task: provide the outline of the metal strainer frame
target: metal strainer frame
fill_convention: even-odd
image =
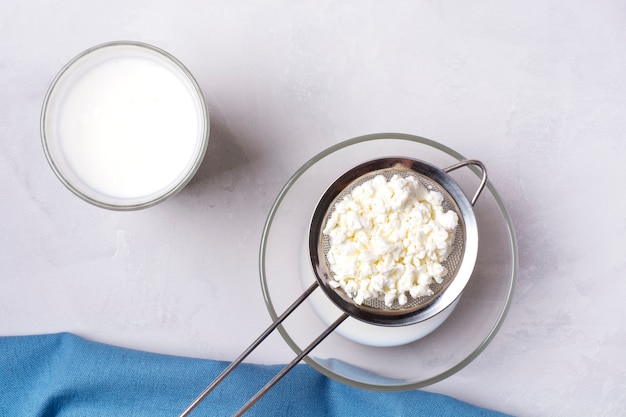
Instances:
[[[481,162],[474,160],[466,160],[442,170],[423,161],[402,157],[404,158],[383,158],[370,161],[357,166],[339,177],[328,189],[320,201],[313,215],[309,238],[309,248],[313,269],[319,284],[334,304],[352,317],[368,323],[386,326],[404,326],[423,321],[441,312],[456,300],[463,290],[471,275],[476,261],[478,249],[478,233],[476,220],[472,207],[486,183],[486,170]],[[333,288],[328,284],[333,280],[332,274],[325,258],[326,251],[322,231],[332,211],[334,204],[359,184],[378,174],[382,174],[388,177],[394,174],[417,177],[426,187],[442,193],[445,207],[456,212],[459,219],[452,251],[449,256],[450,270],[441,285],[432,285],[433,295],[416,300],[411,300],[404,306],[396,306],[392,308],[378,308],[366,303],[358,305],[342,291]],[[467,165],[477,165],[483,173],[483,178],[477,192],[471,201],[466,196],[459,186],[447,173]]]
[[[234,415],[241,416],[344,321],[350,316],[372,324],[387,326],[403,326],[423,321],[434,316],[447,308],[459,297],[470,277],[476,261],[478,249],[478,234],[476,220],[472,208],[487,183],[487,173],[483,164],[476,160],[464,160],[442,170],[428,163],[416,159],[392,157],[373,160],[357,166],[339,177],[327,190],[318,203],[310,225],[309,248],[316,281],[308,288],[237,358],[215,378],[195,400],[178,417],[186,417],[253,351],[311,294],[320,286],[326,294],[343,312],[339,317],[239,409]],[[464,241],[462,247],[462,261],[443,289],[430,298],[423,308],[414,309],[376,310],[365,306],[358,306],[351,300],[342,296],[334,289],[328,285],[330,274],[321,253],[320,233],[336,198],[341,192],[361,177],[372,174],[381,170],[390,170],[400,173],[414,173],[434,183],[456,209],[461,225]],[[478,166],[482,173],[482,178],[474,197],[469,201],[458,185],[447,173],[468,165]]]

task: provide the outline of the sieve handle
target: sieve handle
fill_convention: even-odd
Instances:
[[[249,346],[246,350],[216,377],[194,401],[181,413],[179,417],[185,417],[203,401],[208,395],[212,391],[259,345],[299,306],[320,284],[316,281],[299,297]],[[257,399],[261,397],[262,393]]]
[[[350,316],[346,313],[342,313],[340,317],[328,327],[312,342],[262,388],[242,406],[238,412],[233,415],[238,417],[242,415],[251,407],[284,376],[331,333],[345,320]]]
[[[465,166],[472,165],[476,166],[481,170],[482,174],[482,178],[478,188],[476,192],[471,201],[471,205],[473,206],[477,200],[479,196],[483,190],[487,182],[487,172],[485,167],[483,163],[477,160],[465,160],[446,168],[442,170],[447,173],[455,170]]]

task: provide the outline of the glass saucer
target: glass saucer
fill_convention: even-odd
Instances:
[[[444,379],[463,368],[482,352],[498,331],[508,311],[516,278],[518,257],[514,231],[508,214],[492,182],[488,183],[474,207],[479,233],[479,247],[478,258],[471,279],[450,315],[431,332],[411,334],[411,330],[397,328],[400,333],[390,333],[391,342],[375,347],[350,335],[350,331],[341,332],[341,326],[350,326],[350,318],[331,334],[304,359],[311,366],[326,376],[346,384],[361,388],[382,391],[396,391],[420,388]],[[325,190],[335,179],[355,165],[381,157],[413,157],[444,168],[467,158],[445,146],[425,138],[402,134],[373,134],[350,139],[325,150],[304,164],[289,180],[279,194],[271,209],[263,232],[260,254],[260,272],[262,288],[269,314],[275,320],[315,279],[308,271],[310,261],[303,251],[303,243],[308,237],[312,213]],[[326,328],[327,320],[316,305],[323,291],[318,288],[279,328],[279,332],[294,352],[299,353]],[[468,168],[450,174],[468,195],[472,195],[480,179],[478,172]]]

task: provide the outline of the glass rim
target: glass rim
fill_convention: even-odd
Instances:
[[[48,87],[42,104],[40,118],[40,138],[46,159],[55,175],[68,190],[86,202],[102,208],[120,211],[128,211],[137,210],[153,206],[170,198],[182,190],[195,175],[204,159],[208,147],[210,124],[208,108],[201,89],[196,79],[185,65],[169,52],[150,44],[142,42],[129,40],[117,40],[98,44],[82,51],[67,62],[57,73]],[[169,187],[154,197],[137,203],[125,204],[116,204],[94,198],[84,193],[68,179],[63,171],[57,164],[49,148],[49,139],[46,129],[47,115],[51,98],[55,92],[58,84],[68,71],[82,59],[93,53],[106,48],[129,47],[147,50],[157,54],[177,67],[193,89],[195,98],[200,106],[200,110],[202,129],[199,136],[200,145],[183,176]]]

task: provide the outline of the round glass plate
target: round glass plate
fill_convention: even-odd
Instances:
[[[477,261],[471,278],[451,314],[430,333],[412,337],[405,334],[395,335],[405,341],[382,346],[372,346],[341,335],[351,332],[339,332],[341,326],[350,326],[351,317],[316,347],[304,360],[321,373],[340,382],[361,388],[383,391],[396,391],[420,388],[444,379],[463,368],[479,355],[496,334],[509,308],[516,278],[518,257],[514,231],[508,214],[493,184],[489,181],[474,207],[479,233],[479,248]],[[428,162],[442,169],[467,159],[451,149],[431,140],[406,134],[374,134],[355,138],[338,144],[322,152],[303,165],[290,179],[279,194],[270,212],[263,232],[260,254],[260,271],[262,288],[268,310],[274,320],[316,280],[310,272],[310,260],[303,248],[308,236],[312,213],[325,190],[338,177],[357,164],[381,157],[410,157]],[[314,297],[323,293],[319,288],[277,328],[294,352],[299,353],[325,329],[328,318],[321,314]],[[479,171],[467,168],[450,174],[468,195],[472,196],[480,180]]]

